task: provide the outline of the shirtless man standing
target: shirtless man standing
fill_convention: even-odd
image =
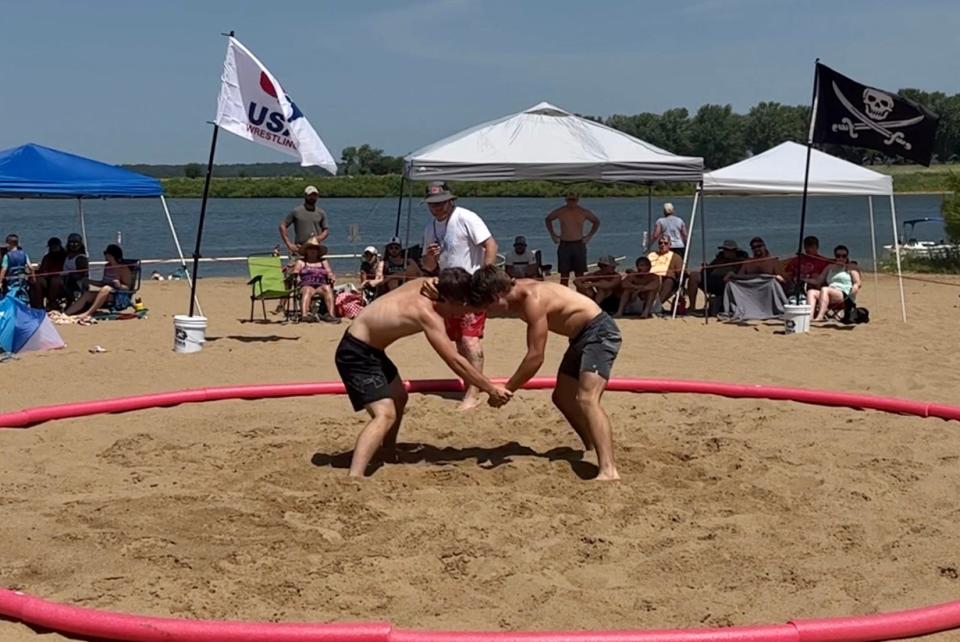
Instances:
[[[569,275],[572,271],[577,276],[582,276],[587,270],[587,255],[586,246],[599,229],[599,220],[593,213],[579,205],[579,195],[572,192],[565,195],[565,205],[551,212],[545,219],[547,229],[552,239],[558,246],[558,272],[561,278],[561,285],[568,286]],[[553,220],[560,220],[560,235],[554,231]],[[585,236],[583,230],[585,221],[590,221],[591,228]]]
[[[357,316],[345,333],[336,351],[335,362],[355,411],[365,409],[371,418],[358,436],[349,471],[350,477],[363,477],[370,461],[382,444],[385,457],[390,457],[394,448],[408,397],[396,367],[385,353],[385,348],[401,338],[423,332],[431,346],[459,377],[489,395],[489,404],[497,408],[510,400],[512,393],[502,386],[495,385],[458,352],[447,336],[443,319],[478,310],[467,306],[471,288],[471,276],[460,267],[441,270],[438,279],[415,279],[376,299]],[[421,288],[429,282],[438,295],[435,301],[421,293]]]
[[[516,371],[506,384],[506,390],[512,393],[533,377],[543,364],[548,333],[553,332],[569,338],[569,346],[560,365],[552,400],[579,436],[587,450],[596,449],[599,468],[597,480],[612,481],[620,478],[614,462],[611,422],[600,402],[622,342],[621,333],[612,318],[590,299],[556,283],[526,280],[515,282],[503,272],[493,267],[484,267],[473,275],[473,303],[478,304],[506,304],[508,311],[519,315],[527,324],[527,352]]]

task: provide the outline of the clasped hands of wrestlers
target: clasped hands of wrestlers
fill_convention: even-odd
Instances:
[[[491,407],[498,408],[503,406],[512,399],[514,393],[502,386],[493,385],[494,391],[488,395],[488,403]]]

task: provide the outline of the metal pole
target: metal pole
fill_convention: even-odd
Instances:
[[[900,247],[898,231],[898,225],[895,208],[894,196],[891,191],[890,198],[890,203],[893,231],[894,246],[896,254],[897,272],[902,312],[902,319],[905,324],[907,321],[907,317],[905,303],[905,297],[903,285],[901,263]]]
[[[700,186],[701,251],[702,255],[701,262],[701,283],[703,284],[706,304],[704,318],[706,324],[708,323],[710,307],[710,296],[707,280],[706,260],[707,254],[706,234],[705,203],[705,192],[703,189],[703,184],[701,181]]]
[[[682,294],[682,288],[683,278],[686,273],[686,268],[690,253],[689,243],[685,249],[680,273],[678,283],[677,292],[674,298],[672,309],[672,318],[676,318],[678,305],[677,304]],[[695,191],[690,219],[690,232],[694,229],[696,218],[696,212],[701,186],[698,185]],[[694,305],[694,301],[691,301],[687,312],[692,312]]]
[[[201,246],[203,229],[214,160],[219,127],[214,124],[207,170],[204,185],[194,253],[193,254],[193,260],[189,312],[189,316],[194,316],[194,311],[196,299],[196,290]]]
[[[652,241],[653,224],[652,223],[652,183],[648,183],[648,217],[647,240],[648,240],[646,250],[649,251]]]
[[[186,264],[181,245],[172,220],[167,204],[163,195],[161,193],[160,198],[177,251],[180,261],[180,267],[184,272],[189,284],[192,289],[193,279],[190,274],[186,269]],[[199,300],[195,299],[196,307],[198,312],[202,317],[203,313]]]
[[[878,265],[876,241],[873,203],[872,200],[872,196],[868,196],[868,204],[869,218],[871,233],[871,238],[875,289],[878,305],[880,300],[879,285]]]
[[[88,255],[90,251],[90,247],[88,243],[85,222],[84,214],[82,204],[82,199],[78,197],[77,201],[78,203],[78,210],[80,222],[82,239],[83,237],[84,247],[87,249]]]
[[[405,171],[401,177],[401,181],[398,200],[395,230],[394,236],[397,237],[399,236],[402,207],[404,196],[404,187],[406,180]]]
[[[803,253],[803,240],[805,233],[805,225],[808,190],[810,161],[811,159],[813,139],[813,130],[816,118],[817,102],[818,97],[817,93],[818,77],[817,66],[819,63],[819,57],[815,64],[815,74],[813,92],[811,106],[811,114],[810,127],[808,133],[806,161],[805,166],[804,184],[801,205],[801,216],[797,256],[797,264],[799,268],[800,258]],[[802,287],[798,278],[798,283],[795,288],[795,300],[798,305]]]

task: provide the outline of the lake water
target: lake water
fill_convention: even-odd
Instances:
[[[801,199],[790,197],[707,197],[705,211],[707,256],[711,259],[723,239],[735,239],[745,250],[752,235],[763,236],[773,253],[784,257],[797,251]],[[84,207],[91,257],[100,259],[100,250],[121,235],[126,256],[140,258],[171,258],[177,255],[160,202],[156,199],[85,200]],[[269,253],[279,241],[277,224],[298,201],[294,199],[212,199],[208,204],[202,254],[209,257]],[[327,242],[333,254],[352,253],[369,244],[382,246],[394,232],[397,209],[396,198],[368,199],[330,199],[321,203],[327,212],[332,234]],[[546,263],[556,263],[555,251],[543,223],[544,216],[561,201],[539,198],[463,198],[458,204],[480,213],[499,242],[502,253],[510,249],[514,235],[525,234],[532,249],[544,249]],[[820,237],[822,253],[828,254],[837,243],[848,245],[854,258],[866,265],[871,259],[867,197],[810,197],[808,204],[806,232]],[[0,199],[0,234],[18,233],[33,261],[40,261],[48,236],[65,236],[80,229],[76,201]],[[631,264],[638,254],[648,219],[647,198],[583,199],[582,204],[600,216],[601,228],[588,249],[591,262],[604,253],[630,257]],[[200,199],[169,199],[168,204],[186,256],[193,252]],[[898,220],[939,215],[941,199],[939,195],[909,195],[896,197]],[[879,251],[892,240],[889,199],[873,198]],[[424,226],[432,219],[418,197],[412,201],[410,235],[413,244],[420,242]],[[654,221],[667,199],[675,204],[677,213],[689,224],[692,197],[653,198]],[[245,264],[201,264],[201,276],[246,275]],[[937,240],[945,235],[941,225],[930,223],[918,227],[918,237]],[[701,260],[701,231],[697,228],[691,240],[693,261]],[[349,224],[359,224],[361,240],[354,244],[347,239]],[[334,262],[336,271],[356,271],[357,260]],[[400,237],[407,235],[407,208],[404,203]],[[164,273],[173,272],[175,265],[158,267]]]

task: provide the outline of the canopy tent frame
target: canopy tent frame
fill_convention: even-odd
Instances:
[[[895,203],[892,178],[867,169],[817,150],[813,150],[814,165],[809,187],[807,191],[810,195],[831,196],[866,196],[870,226],[875,287],[879,291],[879,280],[872,196],[889,196],[902,320],[907,321]],[[803,190],[803,181],[790,173],[800,168],[789,166],[797,161],[799,153],[807,154],[806,147],[792,142],[787,142],[743,161],[704,174],[704,180],[699,190],[702,203],[706,193],[748,196],[753,195],[776,195],[799,196]],[[774,159],[780,167],[765,164],[765,158]],[[685,255],[681,272],[681,281],[687,266],[687,256]],[[756,165],[761,171],[743,171]],[[704,251],[703,262],[708,262]],[[847,176],[838,176],[845,171]],[[784,165],[788,166],[784,175]]]
[[[462,181],[466,182],[534,180],[642,184],[648,185],[648,243],[652,222],[652,183],[657,182],[685,182],[700,184],[703,174],[703,158],[676,155],[611,127],[577,116],[545,101],[526,110],[474,126],[433,143],[405,156],[395,231],[399,234],[405,183],[408,197],[406,247],[410,244],[412,181]]]
[[[127,198],[134,199],[159,198],[183,269],[186,271],[186,263],[177,233],[159,180],[102,162],[34,144],[27,144],[20,147],[0,151],[0,199],[76,199],[81,233],[85,246],[89,248],[83,200]],[[51,172],[58,172],[62,178],[58,181],[50,179]],[[79,174],[70,174],[75,166]],[[49,170],[43,163],[50,163]],[[187,273],[188,283],[191,276]]]

